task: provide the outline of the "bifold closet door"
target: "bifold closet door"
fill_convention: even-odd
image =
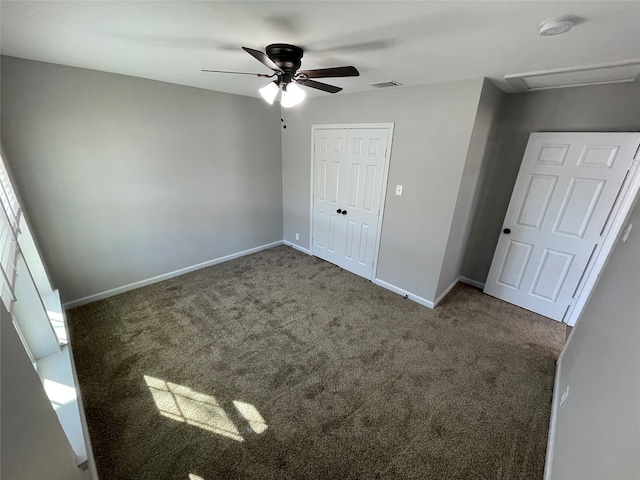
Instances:
[[[385,128],[355,128],[331,130],[317,129],[314,137],[313,254],[361,276],[371,278],[373,274],[378,233],[380,226],[381,201],[384,187],[384,174],[389,138],[389,130]]]

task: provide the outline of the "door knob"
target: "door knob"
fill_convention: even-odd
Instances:
[[[339,214],[343,213],[341,209],[338,209],[337,212]]]
[[[511,233],[511,229],[507,228],[506,227],[503,231],[504,234],[509,234]]]
[[[343,210],[342,213],[344,215],[348,214],[347,213],[347,210]]]

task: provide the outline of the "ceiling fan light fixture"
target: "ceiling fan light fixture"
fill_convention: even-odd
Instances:
[[[280,102],[283,108],[289,108],[299,104],[304,100],[306,94],[305,94],[304,90],[294,83],[290,83],[283,86],[282,96]]]
[[[280,90],[276,82],[270,82],[265,86],[259,89],[259,92],[264,99],[271,105],[275,102],[274,101]]]
[[[282,90],[281,100],[281,107],[290,108],[302,102],[305,97],[305,91],[291,82],[297,82],[307,88],[311,88],[333,94],[340,92],[343,88],[314,80],[316,78],[339,77],[359,77],[359,71],[353,66],[332,67],[309,70],[300,70],[303,53],[303,49],[295,45],[283,44],[271,44],[266,47],[266,53],[247,47],[242,47],[242,49],[268,68],[272,70],[272,74],[203,69],[203,72],[258,76],[264,78],[277,78],[273,81],[258,90],[260,94],[271,106],[276,99],[280,90]]]

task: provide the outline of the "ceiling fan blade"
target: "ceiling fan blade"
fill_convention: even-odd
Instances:
[[[321,90],[330,93],[336,93],[342,90],[342,88],[327,84],[308,79],[309,80],[296,80],[296,82],[304,86]]]
[[[246,47],[242,47],[245,51],[269,68],[275,71],[284,73],[284,71],[276,64],[264,53],[260,51]]]
[[[355,67],[351,66],[344,66],[342,67],[338,67],[318,69],[297,71],[299,72],[296,73],[305,75],[309,78],[316,78],[339,77],[348,77],[359,76],[359,71]]]
[[[201,72],[220,73],[234,74],[243,75],[249,75],[267,78],[274,76],[273,74],[271,75],[266,74],[250,73],[246,72],[224,71],[214,70],[202,69]]]

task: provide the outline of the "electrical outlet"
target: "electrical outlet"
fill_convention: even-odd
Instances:
[[[404,185],[396,185],[395,195],[396,194],[398,196],[402,196],[403,186]]]
[[[300,237],[299,238],[299,233],[296,233],[295,235],[295,239],[298,241]]]
[[[562,395],[560,402],[560,406],[564,405],[563,404],[566,400],[569,394],[569,387],[568,385],[565,391]]]

